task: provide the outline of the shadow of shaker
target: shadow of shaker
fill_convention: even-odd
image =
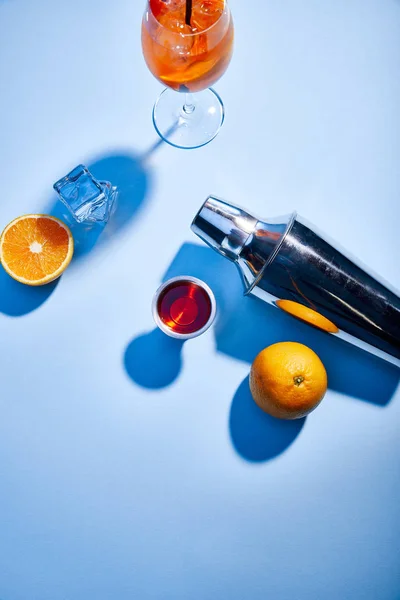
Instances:
[[[400,371],[396,366],[330,334],[319,330],[274,307],[252,297],[248,297],[238,304],[235,311],[226,319],[224,328],[217,337],[217,350],[251,364],[259,352],[271,344],[283,341],[299,342],[313,349],[323,362],[327,371],[329,389],[381,406],[387,405],[396,391],[400,377]]]
[[[157,328],[149,333],[140,335],[131,342],[125,350],[124,359],[124,363],[125,369],[129,377],[139,386],[149,389],[161,389],[169,386],[177,379],[182,367],[182,356],[183,341],[169,337],[162,332]]]
[[[178,275],[193,275],[201,278],[212,288],[216,296],[218,308],[218,317],[214,328],[217,350],[227,355],[251,364],[260,351],[271,344],[283,341],[293,341],[305,344],[316,352],[324,363],[328,374],[328,386],[332,390],[382,406],[388,403],[396,390],[400,376],[400,370],[393,365],[332,335],[314,328],[287,314],[278,308],[252,297],[243,297],[243,287],[235,265],[205,246],[184,242],[167,271],[163,280]]]

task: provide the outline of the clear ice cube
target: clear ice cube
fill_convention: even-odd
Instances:
[[[155,34],[155,40],[161,50],[165,49],[174,53],[178,58],[183,55],[189,55],[193,44],[193,40],[191,35],[192,31],[191,27],[184,22],[184,12],[176,11],[161,17],[159,21],[162,26],[158,28]]]
[[[117,194],[117,189],[108,182],[97,181],[84,165],[79,165],[68,174],[54,184],[54,188],[58,194],[60,199],[69,210],[78,223],[87,222],[107,222],[111,215],[113,210]]]
[[[225,0],[202,0],[204,1],[194,3],[192,14],[192,24],[194,29],[201,32],[207,29],[217,22],[224,12],[225,6]]]

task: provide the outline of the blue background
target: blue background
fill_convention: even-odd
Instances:
[[[210,192],[267,217],[297,210],[399,288],[400,104],[400,3],[396,0],[260,0],[231,2],[236,24],[236,52],[230,68],[217,87],[228,109],[225,126],[214,143],[191,153],[159,145],[151,120],[151,108],[161,88],[147,70],[141,56],[140,25],[143,6],[139,0],[0,0],[0,228],[22,213],[58,211],[51,184],[82,161],[98,176],[121,186],[121,204],[115,220],[99,237],[78,237],[77,257],[59,283],[40,289],[25,289],[0,272],[0,600],[267,600],[394,600],[400,598],[399,437],[400,413],[399,372],[387,364],[242,296],[241,284],[233,267],[204,246],[190,233],[189,222]],[[330,388],[320,408],[303,422],[281,423],[260,412],[250,399],[246,380],[251,362],[260,348],[279,340],[301,340],[317,350],[327,366]],[[206,335],[183,346],[155,332],[150,309],[153,292],[164,278],[176,274],[198,274],[213,286],[220,306],[220,321]]]

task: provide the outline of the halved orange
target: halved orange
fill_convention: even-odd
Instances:
[[[12,221],[4,230],[0,238],[0,257],[2,265],[9,275],[16,280],[27,285],[38,286],[52,282],[60,276],[68,266],[73,256],[74,244],[71,231],[61,220],[48,215],[33,214],[22,216]]]

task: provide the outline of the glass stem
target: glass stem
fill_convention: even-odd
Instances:
[[[193,113],[195,109],[195,107],[193,99],[193,95],[189,93],[185,93],[185,102],[183,108],[184,114],[189,115]]]

